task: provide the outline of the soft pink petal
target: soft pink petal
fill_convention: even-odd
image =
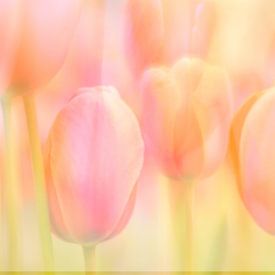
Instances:
[[[142,166],[143,158],[143,143],[137,122],[133,114],[121,99],[116,91],[111,88],[100,88],[90,89],[76,97],[64,108],[58,116],[51,131],[49,139],[50,155],[48,160],[51,165],[50,174],[64,222],[69,229],[72,236],[80,242],[89,243],[96,243],[113,233],[120,221],[130,196],[134,188]],[[63,235],[69,235],[66,231]],[[50,192],[50,201],[52,196]]]

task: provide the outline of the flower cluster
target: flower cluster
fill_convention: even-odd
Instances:
[[[193,202],[194,192],[202,183],[224,169],[231,175],[230,185],[237,187],[241,200],[256,224],[269,233],[275,234],[275,148],[273,151],[273,130],[275,126],[275,91],[273,87],[275,62],[275,23],[274,18],[275,6],[272,0],[253,0],[249,2],[233,0],[100,0],[0,0],[0,84],[3,124],[0,141],[2,204],[0,221],[7,232],[2,234],[1,241],[5,239],[3,270],[25,269],[22,259],[21,221],[30,205],[35,210],[43,270],[55,270],[52,233],[63,240],[83,246],[86,271],[95,269],[94,254],[95,247],[119,234],[128,224],[137,201],[142,201],[145,210],[151,206],[143,200],[144,192],[139,192],[139,184],[147,193],[152,180],[161,185],[160,175],[170,184],[165,196],[170,200],[170,216],[171,234],[176,241],[174,249],[187,270],[197,269],[194,263],[194,244],[196,240],[194,225],[195,215]]]

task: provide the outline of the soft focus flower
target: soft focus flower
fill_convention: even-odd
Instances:
[[[240,115],[238,120],[235,120],[234,128],[235,138],[239,137],[239,143],[237,149],[239,153],[237,158],[239,171],[238,183],[242,198],[247,208],[257,223],[268,232],[275,234],[275,208],[274,199],[275,191],[274,184],[275,174],[274,165],[275,161],[274,140],[273,131],[275,127],[275,90],[273,88],[263,93],[256,95],[247,101],[242,110],[242,115]],[[239,132],[239,136],[235,134]]]
[[[26,90],[32,90],[47,83],[57,72],[63,63],[70,40],[79,15],[81,0],[27,0],[25,1],[18,1],[14,8],[19,10],[17,15],[11,15],[12,16],[18,16],[17,21],[16,42],[15,46],[16,50],[14,54],[13,63],[11,68],[9,85],[11,89]],[[7,18],[0,17],[0,24],[6,28],[6,21],[10,20],[10,14]],[[8,1],[0,1],[3,2],[10,2]]]
[[[119,233],[127,223],[133,209],[136,191],[136,183],[142,167],[143,159],[143,143],[138,123],[132,112],[120,98],[116,90],[109,87],[99,87],[89,89],[72,99],[68,105],[59,113],[50,132],[46,149],[47,187],[51,218],[53,229],[57,235],[68,241],[84,244],[95,244]]]
[[[208,0],[199,1],[181,0],[169,1],[171,0],[128,0],[126,8],[126,46],[130,63],[132,68],[136,75],[138,75],[149,66],[161,64],[170,64],[176,61],[180,57],[184,55],[190,54],[198,56],[206,56],[208,52],[208,48],[210,43],[215,25],[216,15],[214,3]]]
[[[231,113],[231,92],[229,83],[226,74],[217,67],[209,65],[198,59],[190,59],[184,58],[176,63],[171,69],[165,68],[153,68],[145,72],[142,83],[142,87],[141,102],[142,102],[141,119],[145,137],[148,147],[157,161],[167,174],[175,178],[204,176],[212,172],[224,157],[226,151]]]

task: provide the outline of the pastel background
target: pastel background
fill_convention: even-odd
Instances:
[[[2,108],[0,123],[0,183],[1,187],[0,244],[0,271],[124,271],[128,272],[175,271],[275,271],[275,156],[273,138],[275,123],[275,92],[274,88],[275,50],[275,2],[270,0],[0,0],[0,85]]]

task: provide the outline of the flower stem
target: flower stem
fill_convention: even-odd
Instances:
[[[43,162],[42,151],[38,130],[35,103],[34,98],[30,95],[25,95],[23,98],[25,111],[27,122],[30,142],[31,146],[31,150],[32,162],[35,185],[36,198],[36,202],[38,221],[39,230],[42,250],[45,268],[47,270],[53,270],[54,268],[53,248],[50,227],[46,194],[45,178],[45,174]]]
[[[7,94],[2,97],[1,101],[2,105],[3,119],[5,131],[5,138],[4,161],[4,176],[5,182],[4,187],[4,194],[5,204],[7,211],[7,220],[8,242],[8,264],[10,270],[19,269],[19,230],[18,219],[19,215],[18,200],[18,181],[16,167],[17,166],[16,159],[16,155],[14,137],[13,129],[12,124],[12,112],[11,103],[12,99],[10,95]]]
[[[193,234],[193,229],[194,231],[193,224],[193,182],[186,182],[185,185],[186,189],[185,190],[185,194],[184,198],[185,204],[185,234],[186,238],[185,240],[187,252],[186,255],[186,270],[192,272],[194,267],[193,264],[193,258],[194,248],[193,239],[194,241]]]
[[[170,189],[170,194],[171,214],[173,229],[175,236],[175,240],[176,250],[178,254],[181,263],[184,258],[184,268],[186,272],[192,272],[194,268],[193,262],[194,248],[194,236],[193,232],[194,230],[193,226],[194,222],[193,217],[193,201],[194,183],[192,180],[184,181],[179,180],[179,181],[170,179],[168,184],[172,185],[168,188]]]
[[[95,250],[95,246],[83,246],[83,250],[85,266],[86,273],[91,275],[95,275],[96,273],[95,269],[96,267],[96,259]]]

